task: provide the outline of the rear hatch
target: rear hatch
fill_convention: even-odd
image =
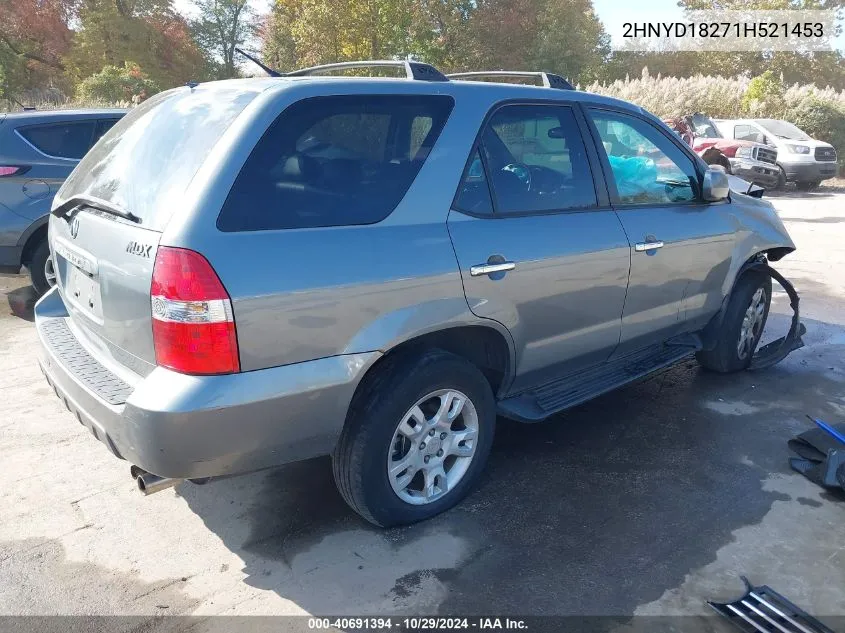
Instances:
[[[86,155],[57,194],[50,219],[50,239],[59,290],[78,336],[94,349],[136,373],[146,375],[155,365],[150,291],[153,267],[161,236],[169,221],[183,208],[187,187],[220,137],[257,94],[257,90],[232,84],[212,86],[183,88],[156,95],[123,118]]]

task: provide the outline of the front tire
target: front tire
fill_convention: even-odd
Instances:
[[[716,344],[712,349],[698,352],[695,357],[704,368],[720,373],[732,373],[746,369],[750,364],[763,332],[769,311],[772,291],[772,280],[766,273],[750,269],[738,280],[732,293],[724,316]]]
[[[32,285],[39,297],[44,294],[55,284],[55,274],[50,256],[49,244],[45,238],[34,250],[28,266]]]
[[[779,170],[778,181],[776,186],[776,190],[785,190],[787,183],[787,179],[785,171],[782,166],[778,166]]]
[[[496,417],[495,400],[489,383],[476,366],[461,357],[436,349],[414,356],[389,357],[366,378],[356,393],[332,459],[335,480],[341,494],[350,507],[370,523],[383,527],[413,523],[430,518],[452,507],[468,494],[480,476],[492,446]]]

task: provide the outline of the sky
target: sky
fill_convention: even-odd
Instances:
[[[187,16],[195,15],[193,0],[174,0],[174,5],[177,11]],[[262,15],[267,13],[272,4],[272,0],[249,0],[249,4],[253,7],[258,14]]]

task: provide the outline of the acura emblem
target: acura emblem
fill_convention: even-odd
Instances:
[[[79,222],[78,217],[74,217],[70,224],[70,231],[71,237],[75,239],[77,237],[79,229]]]

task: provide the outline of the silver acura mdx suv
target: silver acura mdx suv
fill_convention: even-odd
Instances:
[[[769,202],[730,192],[724,171],[711,169],[654,116],[629,103],[569,89],[562,79],[539,72],[543,87],[448,78],[426,64],[398,61],[408,78],[316,77],[328,68],[308,69],[277,78],[242,79],[178,88],[153,97],[116,124],[81,162],[56,196],[48,230],[58,285],[35,306],[43,372],[71,413],[117,456],[130,462],[140,488],[150,493],[184,479],[198,481],[330,454],[338,487],[352,509],[382,527],[426,519],[457,503],[477,481],[491,449],[497,415],[525,422],[540,420],[695,354],[704,367],[721,372],[741,371],[750,363],[768,314],[772,281],[757,265],[794,251],[794,245]]]

